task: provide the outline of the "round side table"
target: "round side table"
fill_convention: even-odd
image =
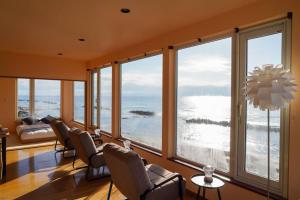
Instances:
[[[224,182],[218,178],[214,177],[213,176],[213,181],[212,183],[208,183],[204,181],[204,175],[200,174],[196,174],[191,177],[191,181],[196,185],[198,186],[198,190],[196,199],[198,200],[200,196],[201,190],[201,186],[203,189],[203,194],[201,199],[203,199],[205,200],[205,190],[208,189],[217,189],[218,199],[221,200],[221,194],[219,189],[224,186]]]

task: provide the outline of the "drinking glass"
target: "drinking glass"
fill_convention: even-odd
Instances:
[[[213,181],[213,177],[212,177],[215,170],[215,168],[210,165],[207,165],[203,167],[204,175],[205,173],[204,181],[208,183],[211,183]]]
[[[127,140],[123,141],[123,142],[125,149],[130,150],[132,149],[130,149],[131,141]]]

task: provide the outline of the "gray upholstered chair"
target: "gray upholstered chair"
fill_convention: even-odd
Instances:
[[[67,151],[74,150],[74,147],[70,139],[69,135],[69,131],[70,129],[63,121],[55,119],[56,120],[52,120],[50,124],[57,138],[54,149],[55,149],[56,153],[61,152],[63,152],[63,157],[65,157],[65,152]],[[57,149],[57,144],[59,140],[60,143],[63,147],[63,149]],[[72,155],[71,157],[73,157]]]
[[[89,133],[85,131],[71,130],[70,130],[69,134],[72,142],[74,146],[76,152],[75,156],[79,158],[87,165],[86,178],[86,179],[90,180],[89,177],[90,170],[103,168],[102,169],[102,176],[105,176],[104,172],[106,164],[104,160],[103,153],[102,151],[105,144],[99,145],[101,146],[96,147],[94,142],[92,138]],[[74,159],[73,165],[74,167],[75,157]]]
[[[119,189],[121,193],[131,200],[163,200],[167,199],[170,200],[174,200],[179,198],[182,200],[185,186],[185,182],[180,174],[171,172],[159,166],[154,164],[150,164],[145,166],[139,155],[133,151],[129,151],[122,147],[118,145],[109,143],[103,148],[104,156],[107,165],[110,171],[111,175],[111,181],[108,193],[107,199],[109,200],[112,187],[113,184]]]

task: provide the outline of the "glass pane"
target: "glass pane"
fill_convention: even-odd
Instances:
[[[112,108],[112,67],[107,67],[100,70],[100,129],[108,133],[111,133],[111,128],[112,120],[111,122]]]
[[[34,107],[34,112],[36,116],[36,117],[41,118],[45,117],[48,115],[50,115],[54,117],[60,117],[60,109],[61,103],[60,99],[61,89],[61,85],[60,81],[52,80],[35,80],[35,95],[34,100],[35,98]]]
[[[246,137],[246,172],[267,178],[267,111],[262,111],[254,107],[248,103],[247,108],[247,120]],[[281,64],[282,42],[282,34],[280,33],[248,40],[247,59],[247,73],[252,72],[256,66],[259,66],[265,64]],[[270,148],[271,155],[270,172],[271,179],[275,181],[279,181],[279,165],[280,143],[280,110],[270,112],[270,121],[271,125],[270,140],[271,145]]]
[[[18,96],[17,105],[17,114],[18,118],[22,118],[26,117],[30,115],[30,79],[17,79],[17,92]]]
[[[84,123],[85,121],[85,83],[81,81],[74,81],[74,116],[74,120],[78,122]]]
[[[231,104],[231,38],[224,39],[184,49],[178,51],[178,77],[177,100],[177,145],[176,152],[177,156],[187,159],[191,161],[203,164],[209,164],[225,172],[229,172],[230,154],[230,136]]]
[[[121,103],[122,107],[121,114],[121,130],[122,136],[158,149],[161,149],[162,143],[162,54],[122,64],[122,88]]]
[[[93,107],[92,114],[92,124],[95,126],[97,126],[97,92],[98,90],[97,85],[98,79],[97,75],[98,76],[96,72],[95,71],[92,75],[93,82],[92,95],[92,109]]]

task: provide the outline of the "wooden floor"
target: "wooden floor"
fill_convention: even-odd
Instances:
[[[96,199],[104,200],[106,197],[109,185],[109,177],[98,180],[88,181],[85,180],[85,169],[78,170],[74,170],[72,166],[72,158],[63,158],[58,153],[55,159],[53,147],[49,147],[43,147],[20,150],[8,151],[7,154],[7,182],[0,185],[0,199],[4,200],[19,199],[17,200],[54,199]],[[121,200],[126,198],[113,186],[111,200]],[[189,200],[195,198],[186,194],[185,199]],[[77,161],[76,166],[82,166],[81,162]]]

